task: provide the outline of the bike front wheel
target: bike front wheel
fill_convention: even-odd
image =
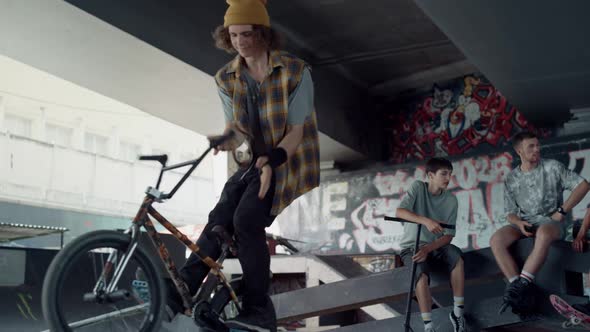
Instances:
[[[44,281],[42,296],[42,307],[45,318],[52,331],[79,331],[83,332],[128,331],[139,331],[146,332],[157,331],[160,325],[165,299],[163,280],[146,252],[138,246],[128,260],[124,257],[132,241],[129,235],[113,231],[96,231],[80,236],[59,252],[50,265]],[[120,277],[116,278],[116,270],[120,268]]]

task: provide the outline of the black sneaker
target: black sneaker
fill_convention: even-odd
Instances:
[[[508,285],[505,291],[504,296],[504,300],[511,303],[519,303],[522,298],[532,283],[523,278],[519,278]]]
[[[465,321],[463,316],[458,317],[455,315],[453,310],[450,311],[449,317],[453,326],[453,331],[456,332],[466,332],[466,328]]]
[[[533,291],[532,283],[524,278],[519,278],[508,285],[505,291],[503,296],[504,306],[509,306],[512,308],[512,312],[516,314],[521,316],[529,312],[532,308],[534,296]]]
[[[276,320],[274,311],[274,307],[271,313],[268,308],[254,307],[250,307],[234,318],[226,321],[225,324],[229,329],[238,329],[247,331],[268,332],[276,332]]]
[[[573,308],[580,312],[590,316],[590,301],[584,304],[576,304],[572,305]]]

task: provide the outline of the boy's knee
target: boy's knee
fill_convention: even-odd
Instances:
[[[504,242],[502,238],[502,235],[497,232],[493,234],[490,239],[490,245],[492,248],[493,249],[502,247]]]
[[[490,239],[490,245],[492,249],[492,250],[497,249],[503,249],[507,248],[519,238],[513,238],[513,235],[508,231],[504,229],[501,229],[493,234]]]
[[[424,273],[421,273],[418,277],[417,285],[418,284],[423,284],[428,285],[429,279],[428,275]]]
[[[554,241],[558,240],[560,236],[560,230],[553,226],[543,226],[538,229],[536,234],[535,236],[536,240],[535,242],[540,244],[547,245]]]

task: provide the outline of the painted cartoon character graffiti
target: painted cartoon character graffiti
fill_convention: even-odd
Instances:
[[[391,153],[390,160],[397,162],[403,162],[413,159],[421,160],[434,156],[449,156],[462,154],[480,146],[498,147],[507,142],[512,135],[521,130],[529,130],[534,131],[545,137],[549,135],[548,131],[539,131],[526,121],[518,111],[483,77],[475,75],[468,75],[459,80],[454,80],[447,83],[444,88],[438,85],[434,86],[431,93],[415,101],[399,106],[393,116],[389,116],[390,125],[387,127],[391,135],[390,148]]]
[[[440,118],[441,113],[447,106],[451,104],[453,97],[453,92],[448,89],[442,89],[435,85],[433,89],[433,95],[424,99],[421,103],[416,106],[416,111],[412,114],[402,112],[396,113],[390,116],[390,123],[394,124],[390,128],[393,134],[393,145],[403,147],[405,147],[403,159],[423,159],[427,156],[436,154],[440,154],[439,148],[436,143],[439,136]]]
[[[435,85],[433,89],[433,92],[432,107],[438,109],[442,109],[449,105],[451,102],[453,97],[453,93],[451,90],[447,89],[441,89],[437,86]]]
[[[456,138],[465,131],[473,127],[476,122],[480,119],[480,105],[472,99],[473,86],[478,85],[480,81],[472,77],[465,77],[465,87],[463,93],[458,98],[458,102],[456,107],[447,107],[441,114],[441,125],[437,132],[441,133],[451,139]]]

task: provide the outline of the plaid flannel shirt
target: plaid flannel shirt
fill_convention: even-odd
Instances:
[[[260,126],[264,139],[265,149],[269,151],[280,143],[287,131],[288,100],[290,95],[296,88],[301,80],[304,69],[307,65],[304,61],[285,52],[271,50],[269,58],[269,73],[260,87],[259,110]],[[286,162],[274,170],[276,181],[275,194],[271,211],[271,215],[277,215],[295,199],[319,185],[319,146],[316,115],[314,109],[311,115],[305,120],[303,137],[294,155]],[[216,73],[215,79],[219,89],[232,97],[234,123],[239,131],[249,134],[249,125],[248,116],[246,111],[248,90],[246,80],[239,74],[244,70],[241,58],[238,54],[235,59],[227,64]]]

